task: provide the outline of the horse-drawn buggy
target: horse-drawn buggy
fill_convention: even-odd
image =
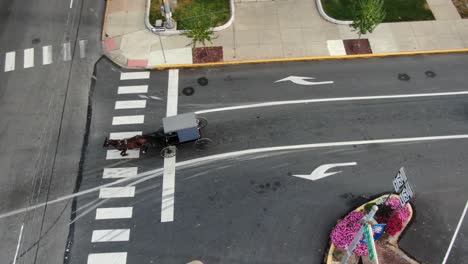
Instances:
[[[175,155],[177,146],[181,144],[185,144],[193,141],[195,148],[202,149],[212,141],[208,138],[202,137],[202,129],[207,126],[207,120],[201,117],[197,117],[195,113],[186,113],[178,115],[166,117],[162,119],[163,126],[155,132],[148,134],[135,136],[130,138],[122,139],[110,139],[106,138],[103,146],[105,147],[112,146],[121,151],[120,155],[124,156],[129,155],[125,152],[129,149],[141,148],[143,154],[147,152],[149,146],[156,147],[161,145],[161,149],[160,153],[162,157],[171,157]]]

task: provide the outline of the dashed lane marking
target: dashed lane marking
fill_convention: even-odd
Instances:
[[[92,237],[91,242],[95,243],[96,242],[119,242],[128,241],[130,237],[130,229],[107,229],[105,230],[94,230],[92,234]]]
[[[141,93],[147,93],[148,91],[148,85],[137,85],[135,86],[122,86],[118,87],[118,94],[124,94]]]
[[[7,52],[5,56],[5,61],[4,70],[5,72],[14,71],[15,69],[15,62],[16,52]]]
[[[50,46],[43,46],[42,49],[42,64],[45,65],[51,64],[53,59],[52,58],[52,46],[48,45]]]
[[[133,213],[133,208],[131,207],[113,207],[109,208],[97,208],[96,213],[96,220],[117,219],[124,219],[131,218]]]
[[[112,125],[119,125],[136,124],[140,124],[144,123],[144,115],[132,115],[130,116],[117,116],[113,117]]]
[[[150,75],[150,73],[149,71],[146,71],[142,72],[122,72],[120,78],[120,80],[125,80],[142,79],[149,79]]]
[[[24,68],[29,68],[34,67],[34,48],[24,49]]]
[[[134,197],[135,193],[135,189],[134,185],[129,187],[111,187],[101,188],[99,192],[99,198],[119,198]]]
[[[130,159],[139,158],[140,152],[140,150],[138,149],[131,149],[127,150],[127,152],[128,155],[124,156],[121,156],[120,153],[122,153],[118,150],[107,150],[106,158],[107,160],[122,159]]]
[[[123,178],[134,177],[138,175],[138,167],[122,167],[118,168],[105,168],[103,174],[103,178]]]
[[[127,256],[127,252],[116,252],[112,253],[101,253],[89,254],[88,257],[87,264],[126,264]]]
[[[109,139],[117,140],[120,139],[130,138],[135,136],[142,135],[142,131],[135,131],[131,132],[118,132],[110,133]]]
[[[145,108],[146,106],[146,100],[127,100],[123,101],[116,101],[115,104],[115,109],[128,109]]]

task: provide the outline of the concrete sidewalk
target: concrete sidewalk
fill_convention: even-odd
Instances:
[[[327,21],[320,16],[314,0],[299,0],[251,1],[235,2],[235,22],[227,29],[215,33],[218,37],[208,46],[223,46],[224,61],[287,58],[317,56],[339,56],[346,55],[342,40],[358,38],[348,25],[338,25]],[[108,7],[104,24],[103,41],[106,54],[114,61],[124,67],[147,68],[171,64],[192,64],[191,40],[182,35],[168,36],[160,36],[147,29],[144,22],[146,5],[147,0],[108,0]],[[436,20],[430,21],[390,23],[381,23],[372,34],[361,36],[369,40],[373,53],[458,49],[468,48],[468,19],[461,19],[451,0],[427,0]]]

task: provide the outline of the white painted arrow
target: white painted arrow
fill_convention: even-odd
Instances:
[[[290,76],[283,79],[275,81],[275,83],[280,82],[286,81],[290,81],[297,84],[304,85],[314,85],[327,84],[331,84],[334,82],[332,81],[328,81],[318,82],[308,81],[306,80],[315,79],[314,77],[306,77],[294,76]]]
[[[354,166],[358,164],[355,162],[348,162],[350,163],[325,164],[318,167],[309,175],[292,175],[294,176],[306,179],[315,181],[316,180],[330,176],[341,172],[342,171],[330,172],[325,172],[328,170],[335,167],[352,166]]]

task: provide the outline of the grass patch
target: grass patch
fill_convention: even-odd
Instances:
[[[386,12],[386,17],[384,22],[392,22],[413,21],[434,20],[434,17],[430,9],[425,0],[384,0],[384,8]],[[358,1],[356,0],[321,0],[325,12],[333,18],[340,20],[352,20],[352,13],[351,13],[353,1]]]
[[[452,0],[458,12],[463,19],[468,18],[468,0]]]
[[[173,11],[173,18],[177,23],[177,29],[181,30],[185,29],[184,26],[184,22],[191,19],[195,19],[199,16],[207,15],[210,16],[212,23],[212,27],[219,26],[225,24],[229,20],[230,16],[230,0],[178,0],[177,5]],[[160,6],[161,4],[160,0],[151,0],[150,13],[150,23],[154,24],[156,19],[163,19],[161,12]],[[194,14],[192,10],[200,10],[200,6],[210,14]]]

